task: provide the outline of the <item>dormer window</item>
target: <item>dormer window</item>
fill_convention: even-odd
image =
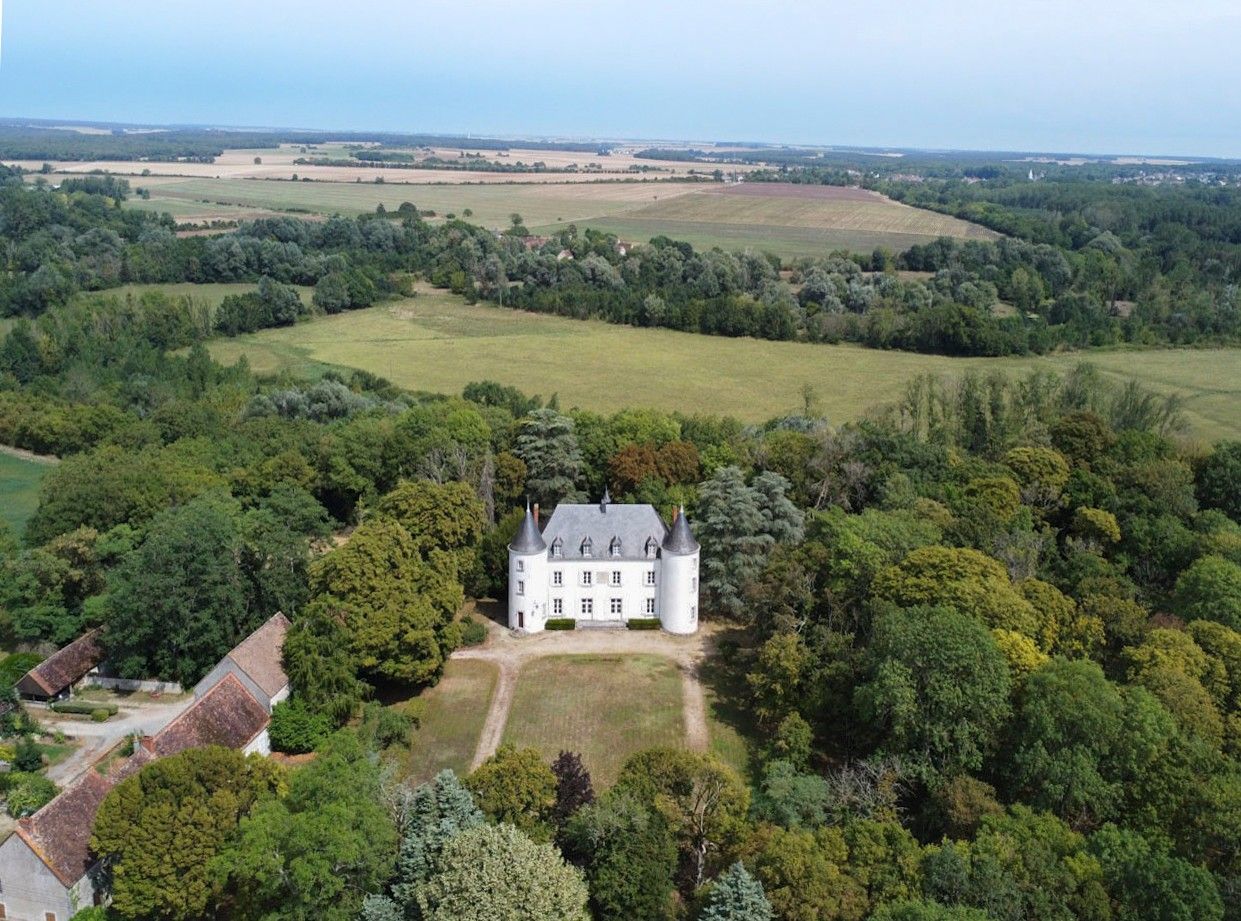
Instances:
[[[593,545],[591,539],[588,537],[582,541],[581,548],[581,555],[585,558],[590,558],[592,555],[592,551]]]
[[[620,539],[614,536],[609,545],[609,553],[611,557],[620,557],[622,554],[622,543]]]
[[[658,548],[658,544],[653,537],[649,537],[645,544],[644,551],[647,558],[651,558],[654,557]]]
[[[551,546],[551,554],[553,558],[559,558],[563,557],[563,540],[558,536],[553,542]]]

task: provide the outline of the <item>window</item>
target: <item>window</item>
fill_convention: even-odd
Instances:
[[[612,571],[610,575],[610,585],[618,587],[621,585],[622,573],[619,571]]]
[[[647,586],[651,586],[655,585],[655,574],[654,570],[648,570],[645,575],[645,583]]]
[[[518,559],[516,569],[517,572],[524,572],[524,561]]]
[[[584,586],[589,586],[593,585],[593,572],[589,571],[583,571],[581,583]]]
[[[610,599],[610,614],[618,616],[622,615],[623,609],[622,599],[614,597]]]
[[[586,598],[581,600],[581,616],[588,617],[593,615],[593,599]]]
[[[652,596],[645,599],[645,611],[647,615],[655,615],[655,600]]]
[[[691,606],[691,622],[695,622],[697,618],[697,610],[696,606]]]
[[[695,575],[692,579],[691,589],[696,592],[698,589],[698,579]]]
[[[553,585],[559,586],[563,585],[563,572],[559,570],[555,570],[553,573]]]
[[[553,542],[551,546],[551,553],[554,558],[559,558],[563,557],[563,541],[561,538],[557,537]]]
[[[611,557],[620,557],[622,554],[622,543],[618,537],[613,537],[609,545],[609,553]]]
[[[581,555],[585,558],[590,558],[592,555],[593,544],[589,536],[582,541],[581,548]]]
[[[553,612],[554,616],[559,617],[563,615],[563,600],[558,598],[553,600]]]
[[[645,555],[649,558],[654,557],[658,546],[658,544],[653,537],[649,537],[644,547]]]

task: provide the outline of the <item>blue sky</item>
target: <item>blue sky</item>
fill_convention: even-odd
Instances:
[[[370,0],[354,3],[313,0],[3,0],[3,54],[0,60],[0,115],[50,118],[571,136],[746,140],[915,147],[1191,154],[1241,157],[1241,2],[1230,0],[1100,2],[1096,0],[937,0],[933,2],[677,2]]]

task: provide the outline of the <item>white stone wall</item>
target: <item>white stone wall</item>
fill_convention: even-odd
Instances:
[[[17,834],[12,834],[0,847],[0,904],[4,905],[6,918],[12,921],[45,921],[46,913],[53,913],[58,921],[67,921],[78,908],[90,906],[94,897],[90,879],[84,876],[70,891],[61,883],[46,865]]]
[[[510,629],[537,632],[543,630],[547,618],[552,616],[548,599],[548,588],[547,555],[546,551],[528,554],[520,554],[509,551],[509,582],[508,613]]]
[[[698,628],[698,604],[699,552],[688,554],[663,553],[660,562],[660,598],[659,605],[661,625],[664,630],[677,634],[693,634]]]

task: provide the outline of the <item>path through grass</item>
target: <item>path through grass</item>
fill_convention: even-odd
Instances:
[[[447,663],[442,681],[422,695],[427,705],[420,726],[411,734],[410,751],[403,770],[411,783],[426,781],[445,768],[450,768],[463,777],[468,771],[495,687],[498,671],[494,664],[486,661],[452,659]]]

